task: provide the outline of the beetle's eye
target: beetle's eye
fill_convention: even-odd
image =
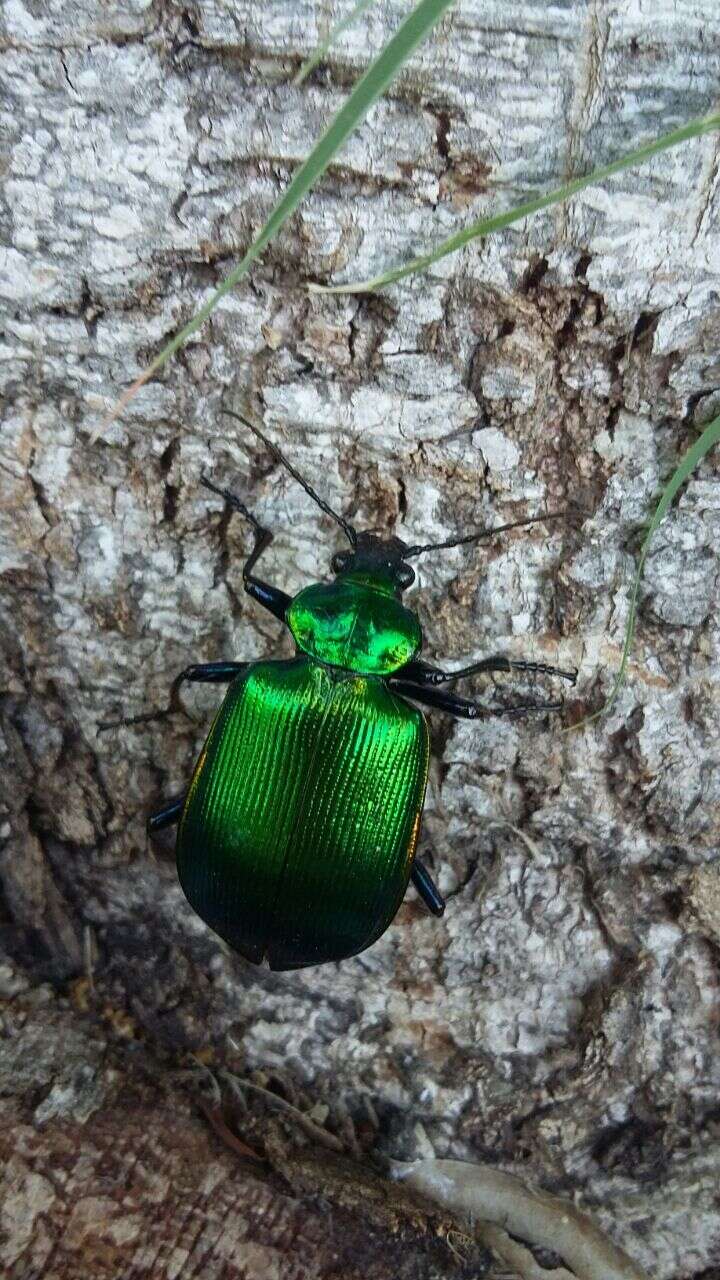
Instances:
[[[347,553],[341,553],[343,552],[334,554],[331,563],[331,568],[333,573],[337,574],[343,572],[347,567],[349,558]]]
[[[412,568],[406,565],[399,569],[397,572],[398,583],[401,589],[404,590],[411,586],[415,580],[415,574]]]

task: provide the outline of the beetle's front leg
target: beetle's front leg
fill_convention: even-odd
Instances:
[[[181,685],[186,682],[193,683],[229,683],[250,665],[244,662],[219,661],[205,664],[193,664],[184,669],[175,679],[171,686],[169,701],[165,708],[140,714],[132,717],[122,717],[114,721],[103,722],[98,725],[98,733],[109,729],[161,720],[181,709],[178,696]]]
[[[390,679],[387,684],[391,690],[423,705],[445,711],[457,717],[467,719],[477,719],[501,716],[520,716],[536,712],[560,711],[564,705],[562,700],[542,703],[521,703],[508,707],[486,707],[474,701],[439,689],[423,687],[408,680]]]
[[[243,569],[243,580],[245,591],[283,623],[291,598],[287,593],[257,578],[252,571],[258,559],[271,544],[273,537],[272,532],[262,527],[258,520],[241,500],[229,490],[216,485],[205,476],[201,476],[201,482],[206,488],[222,497],[231,509],[238,511],[251,524],[254,535],[253,547]]]

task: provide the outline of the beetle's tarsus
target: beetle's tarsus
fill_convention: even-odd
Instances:
[[[433,688],[408,680],[392,678],[389,682],[389,687],[395,692],[423,705],[441,710],[460,718],[472,720],[506,715],[511,717],[540,712],[560,711],[564,706],[563,699],[541,703],[521,703],[505,707],[487,707],[477,702],[440,689]]]
[[[98,734],[109,729],[161,721],[176,713],[188,715],[179,698],[179,689],[183,683],[229,683],[248,667],[248,663],[232,661],[219,661],[200,664],[191,664],[176,676],[171,685],[170,700],[165,708],[146,712],[130,717],[121,717],[114,721],[101,722],[97,727]]]
[[[415,660],[403,670],[403,676],[418,684],[434,687],[478,674],[488,674],[496,672],[510,673],[516,671],[551,676],[566,680],[571,684],[575,684],[578,673],[577,669],[566,670],[552,665],[530,660],[515,660],[502,655],[494,655],[452,671],[447,671],[432,666],[420,660]]]
[[[130,717],[121,717],[116,720],[100,722],[95,730],[98,736],[105,731],[163,720],[167,718],[176,710],[184,709],[170,705],[164,709],[143,713]]]
[[[258,535],[264,535],[269,533],[264,530],[257,519],[249,509],[232,491],[217,485],[205,475],[201,474],[200,483],[209,490],[222,497],[228,506],[242,514],[251,524]]]

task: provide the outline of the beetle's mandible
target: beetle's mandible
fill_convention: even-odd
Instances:
[[[297,650],[293,659],[218,662],[189,666],[174,682],[228,683],[229,687],[197,763],[188,791],[148,819],[150,834],[178,822],[176,853],[179,882],[199,917],[248,960],[282,970],[345,959],[372,945],[393,921],[410,879],[430,912],[441,916],[445,905],[427,870],[415,856],[428,770],[428,732],[421,705],[469,719],[559,709],[561,702],[523,703],[507,708],[488,708],[442,688],[449,682],[481,672],[535,671],[574,682],[576,672],[495,655],[448,673],[419,659],[422,637],[418,617],[401,603],[401,594],[415,579],[408,559],[565,513],[530,518],[434,544],[408,546],[396,539],[359,531],[326,504],[273,443],[241,415],[230,414],[244,423],[345,533],[351,549],[333,556],[334,583],[309,585],[293,598],[255,576],[255,563],[273,539],[239,498],[203,477],[201,482],[250,522],[255,540],[243,571],[245,591],[291,630]],[[153,714],[120,721],[130,723],[153,718]]]

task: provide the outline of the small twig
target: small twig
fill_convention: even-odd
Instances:
[[[339,1119],[341,1123],[341,1127],[346,1139],[346,1145],[350,1147],[353,1155],[358,1159],[362,1157],[362,1150],[358,1141],[353,1119],[344,1101],[341,1100],[336,1103],[336,1113],[339,1113]]]
[[[229,1071],[224,1070],[220,1072],[223,1079],[227,1084],[232,1094],[234,1100],[238,1105],[242,1111],[246,1112],[248,1109],[247,1101],[242,1091],[242,1088],[238,1081]]]
[[[523,830],[507,821],[497,820],[487,824],[486,830],[499,829],[509,830],[522,841],[529,853],[532,859],[540,862],[544,859],[539,848]]]
[[[211,1091],[212,1101],[198,1098],[198,1104],[213,1129],[223,1142],[237,1155],[262,1163],[264,1158],[246,1144],[229,1127],[224,1117],[222,1107],[222,1093],[217,1078],[211,1070],[194,1055],[190,1055],[195,1065],[190,1072],[184,1074],[195,1076],[199,1074],[204,1077]]]
[[[313,1121],[303,1112],[283,1098],[260,1085],[241,1077],[234,1077],[236,1084],[242,1089],[249,1089],[259,1094],[269,1102],[292,1115],[298,1124],[308,1136],[333,1151],[343,1153],[345,1149],[343,1144],[336,1136]],[[222,1071],[223,1078],[228,1078],[231,1073]]]
[[[464,1232],[458,1230],[450,1229],[445,1234],[444,1238],[447,1246],[453,1255],[462,1266],[466,1266],[468,1261],[467,1257],[453,1242],[453,1237],[457,1237],[461,1241],[472,1247],[473,1241],[473,1237]]]
[[[214,1074],[206,1064],[201,1062],[193,1053],[190,1056],[195,1065],[189,1073],[183,1073],[183,1075],[197,1076],[198,1074],[204,1076],[212,1094],[212,1105],[216,1108],[220,1108],[222,1104],[222,1095],[219,1084]]]
[[[221,1109],[211,1105],[203,1099],[199,1099],[199,1106],[213,1129],[223,1142],[227,1146],[236,1154],[244,1158],[248,1158],[259,1163],[264,1163],[264,1158],[240,1139],[228,1126],[223,1116]]]
[[[93,934],[91,926],[86,923],[83,929],[83,958],[85,975],[90,993],[94,995],[94,945]]]

